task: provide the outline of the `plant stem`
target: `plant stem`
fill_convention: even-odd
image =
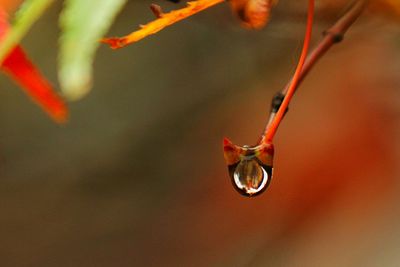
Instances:
[[[300,74],[295,91],[321,57],[334,45],[342,41],[346,32],[362,13],[367,4],[368,0],[356,0],[351,5],[347,12],[330,28],[324,32],[324,37],[308,56]],[[273,100],[272,107],[268,122],[261,140],[266,141],[271,141],[283,117],[276,121],[276,117],[282,103],[282,99],[287,95],[289,88],[292,83],[292,78],[286,87],[280,92],[277,95]],[[274,120],[278,123],[273,124]],[[283,116],[287,110],[285,111],[283,111]]]
[[[303,47],[299,61],[295,72],[292,78],[287,87],[287,90],[274,117],[270,122],[270,126],[267,132],[265,132],[260,141],[260,143],[272,143],[273,136],[275,135],[276,131],[284,116],[291,100],[299,84],[303,67],[307,58],[308,50],[311,40],[313,23],[314,13],[315,0],[308,0],[308,11],[306,31],[304,39]]]

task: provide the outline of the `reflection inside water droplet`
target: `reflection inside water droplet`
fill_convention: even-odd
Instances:
[[[242,193],[249,196],[262,192],[266,187],[270,178],[268,172],[254,159],[250,159],[248,160],[244,160],[240,161],[236,167],[235,171],[233,173],[233,179],[234,183],[237,188]]]

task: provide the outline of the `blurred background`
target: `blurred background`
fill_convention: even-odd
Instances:
[[[269,189],[262,195],[249,199],[240,195],[232,188],[222,154],[222,139],[225,135],[238,144],[253,144],[263,129],[273,94],[284,87],[294,70],[301,48],[304,29],[306,1],[281,1],[274,10],[270,24],[259,32],[242,29],[226,4],[219,5],[125,49],[114,51],[102,45],[95,63],[95,81],[93,90],[84,100],[71,104],[70,121],[65,125],[56,125],[5,75],[0,76],[0,266],[400,266],[400,73],[400,28],[399,23],[371,11],[363,16],[349,32],[343,43],[333,48],[313,70],[299,89],[277,134],[274,177]],[[56,85],[58,18],[63,3],[56,3],[33,28],[23,42],[24,47],[45,75]],[[129,1],[108,35],[123,35],[154,18],[148,8],[152,1]],[[330,5],[321,1],[318,5],[313,44],[320,40],[320,35],[344,10],[342,5]],[[168,10],[182,6],[159,0],[154,1]]]

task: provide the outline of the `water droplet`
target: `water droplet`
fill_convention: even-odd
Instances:
[[[268,186],[272,169],[267,171],[265,168],[254,159],[245,159],[240,161],[236,167],[233,173],[233,180],[234,184],[239,191],[243,194],[247,196],[252,196],[260,193]]]

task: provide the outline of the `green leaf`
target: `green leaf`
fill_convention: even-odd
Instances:
[[[92,67],[95,53],[100,44],[99,41],[108,30],[117,14],[126,2],[126,0],[98,0],[94,1],[72,0],[65,0],[65,6],[60,18],[60,24],[62,31],[62,35],[60,39],[59,72],[58,72],[61,89],[66,97],[71,100],[76,100],[88,93],[92,85]]]
[[[21,6],[19,10],[15,16],[14,22],[11,29],[8,33],[4,39],[0,44],[0,64],[4,59],[7,54],[8,55],[12,48],[16,46],[22,39],[29,30],[33,24],[33,23],[37,21],[54,0],[26,0]]]

